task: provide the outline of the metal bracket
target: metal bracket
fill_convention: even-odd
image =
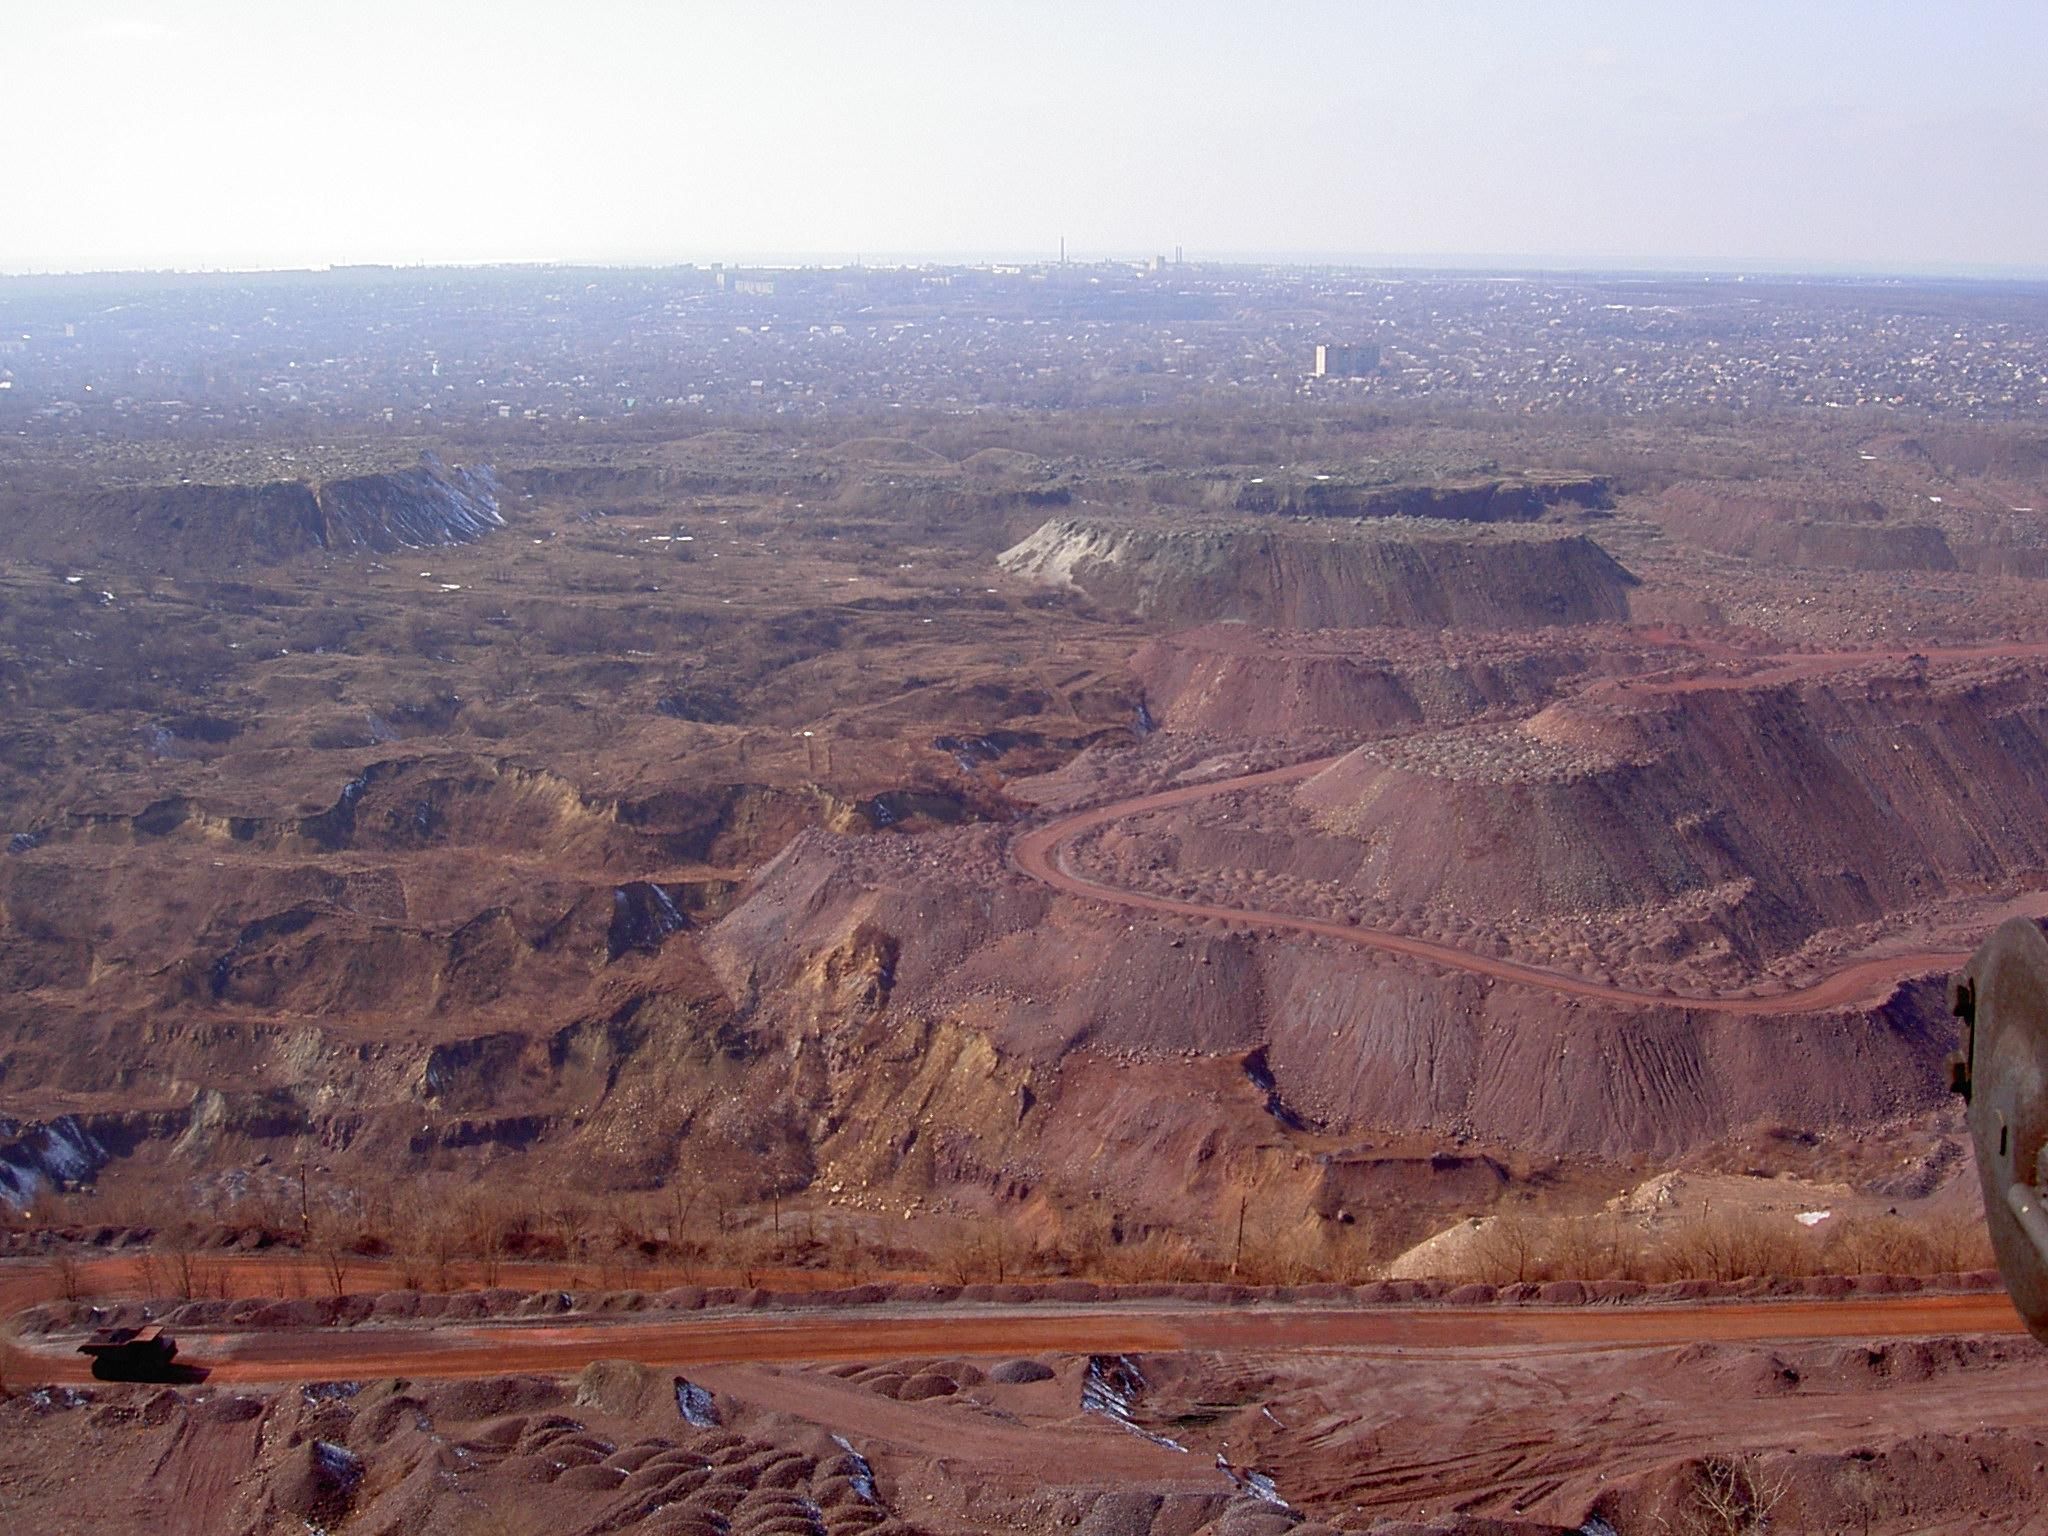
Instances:
[[[2043,1264],[2048,1266],[2048,1210],[2044,1210],[2039,1190],[2022,1183],[2014,1183],[2006,1191],[2006,1203],[2021,1229],[2033,1245]]]

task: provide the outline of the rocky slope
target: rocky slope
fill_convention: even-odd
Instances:
[[[1211,522],[1168,524],[1135,519],[1064,517],[1053,519],[999,557],[1004,570],[1047,587],[1076,588],[1104,607],[1170,625],[1232,620],[1305,629],[1389,625],[1494,629],[1625,619],[1632,576],[1586,536],[1545,527],[1509,526],[1479,527],[1422,519],[1382,519],[1353,522]]]
[[[1935,986],[1907,987],[1880,1008],[1778,1020],[1592,1004],[1479,977],[1390,961],[1332,942],[1192,926],[1058,898],[992,871],[988,832],[940,833],[921,847],[800,837],[706,943],[747,1030],[808,1041],[825,1063],[866,1060],[865,1075],[848,1074],[820,1147],[819,1177],[834,1185],[930,1188],[956,1200],[980,1190],[1064,1206],[1098,1200],[1134,1219],[1204,1227],[1244,1188],[1258,1189],[1274,1209],[1336,1212],[1352,1173],[1391,1137],[1493,1150],[1522,1177],[1535,1157],[1605,1160],[1682,1156],[1759,1122],[1834,1129],[1941,1106],[1937,1063],[1953,1035]],[[1411,1179],[1405,1195],[1423,1205],[1475,1200],[1465,1159],[1447,1158]],[[1813,1060],[1853,1063],[1853,1070],[1814,1072]]]
[[[1559,627],[1522,635],[1392,630],[1284,631],[1220,623],[1149,640],[1132,658],[1131,668],[1143,684],[1149,717],[1171,731],[1284,736],[1337,730],[1361,737],[1421,727],[1451,725],[1494,711],[1527,713],[1548,702],[1569,678],[1631,674],[1672,661],[1682,654],[1627,630],[1586,626]]]
[[[1926,521],[1910,522],[1891,516],[1877,501],[1844,499],[1788,488],[1776,494],[1711,486],[1676,486],[1658,499],[1653,514],[1671,534],[1705,549],[1775,565],[1835,567],[1869,571],[1948,571],[1958,569],[1957,557],[1944,530]]]
[[[1945,897],[2014,891],[2048,872],[2048,678],[2035,663],[2001,662],[1928,670],[1907,662],[1793,682],[1615,685],[1553,705],[1523,722],[1466,728],[1365,745],[1300,789],[1296,798],[1325,832],[1350,840],[1357,859],[1341,881],[1402,906],[1442,906],[1470,919],[1622,919],[1665,962],[1702,946],[1727,945],[1749,966],[1790,951],[1821,930],[1851,927]]]

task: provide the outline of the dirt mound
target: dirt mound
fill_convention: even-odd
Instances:
[[[452,467],[430,452],[413,468],[313,482],[281,481],[262,484],[182,484],[111,491],[78,498],[54,498],[30,511],[16,535],[74,558],[90,550],[118,564],[198,571],[293,559],[321,552],[371,551],[376,553],[470,543],[504,526],[499,483],[491,466]]]
[[[990,447],[978,451],[961,460],[961,467],[974,475],[1001,478],[1038,478],[1046,473],[1047,467],[1044,460],[1035,454],[1010,448]]]
[[[2007,1512],[2014,1531],[2036,1528],[2018,1512],[2035,1508],[2039,1498],[2042,1446],[2038,1436],[2022,1429],[1982,1428],[1912,1435],[1889,1443],[1823,1450],[1779,1451],[1687,1457],[1630,1479],[1600,1497],[1593,1508],[1606,1529],[1970,1532],[2004,1522],[1993,1511]]]
[[[948,466],[951,462],[935,451],[907,440],[883,437],[866,437],[846,440],[826,451],[828,457],[858,463],[898,466]]]
[[[1297,800],[1325,831],[1355,840],[1357,861],[1340,882],[1416,912],[1441,904],[1470,921],[1535,916],[1626,917],[1636,946],[1660,963],[1718,947],[1749,967],[1793,951],[1821,930],[1851,928],[1943,896],[1976,896],[2028,886],[2048,870],[2048,674],[2033,664],[1932,671],[1906,666],[1763,686],[1713,682],[1586,694],[1513,725],[1477,726],[1365,745],[1298,789]]]
[[[53,1451],[68,1475],[84,1471],[58,1448],[75,1443],[86,1422],[101,1458],[92,1528],[118,1531],[160,1529],[168,1508],[181,1529],[219,1531],[334,1529],[451,1533],[483,1528],[526,1535],[609,1536],[623,1530],[766,1536],[842,1536],[915,1528],[898,1523],[885,1487],[902,1474],[880,1472],[847,1440],[785,1413],[752,1413],[744,1430],[703,1428],[686,1420],[664,1392],[630,1403],[579,1403],[572,1412],[492,1413],[490,1381],[460,1391],[437,1387],[411,1393],[347,1382],[309,1383],[242,1400],[250,1410],[230,1418],[209,1412],[205,1393],[161,1394],[145,1408],[140,1392],[50,1394],[38,1405],[0,1399],[0,1480],[9,1517],[37,1530],[76,1530],[76,1481],[45,1476]]]
[[[1951,571],[1958,568],[1957,556],[1940,526],[1895,520],[1875,499],[1852,500],[1796,487],[1772,489],[1711,484],[1674,487],[1657,500],[1649,513],[1679,538],[1705,549],[1780,566],[1819,566],[1874,571]]]
[[[988,1375],[990,1380],[1000,1384],[1027,1384],[1054,1379],[1055,1373],[1049,1366],[1038,1360],[1021,1358],[1002,1362],[990,1368]]]
[[[314,491],[322,520],[318,535],[320,547],[331,550],[361,548],[382,551],[467,543],[503,526],[498,504],[499,489],[494,471],[487,465],[472,469],[447,466],[438,456],[428,452],[417,467],[393,473],[324,481]]]
[[[1464,525],[1426,520],[1388,519],[1354,522],[1214,522],[1168,525],[1140,520],[1068,517],[1053,519],[999,557],[1003,569],[1044,586],[1077,588],[1101,606],[1156,621],[1187,625],[1223,619],[1306,629],[1379,625],[1496,629],[1625,619],[1632,576],[1586,536],[1547,528]]]
[[[1453,724],[1498,711],[1523,712],[1550,700],[1564,680],[1589,674],[1626,674],[1672,660],[1673,653],[1625,631],[1585,626],[1510,635],[1392,630],[1276,631],[1223,623],[1148,641],[1131,660],[1142,685],[1152,721],[1175,731],[1254,735],[1297,735],[1334,729],[1356,737]]]
[[[1931,425],[1895,442],[1894,450],[1904,457],[1920,460],[1950,474],[2048,484],[2048,438],[2027,432],[2008,432],[1958,425]]]

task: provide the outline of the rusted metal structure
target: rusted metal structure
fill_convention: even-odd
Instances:
[[[1966,1099],[1987,1222],[2002,1275],[2016,1308],[2036,1338],[2048,1343],[2048,938],[2035,920],[2015,917],[1998,928],[1951,981],[1951,1005],[1961,1028],[1961,1048],[1951,1063],[1951,1086]]]
[[[126,1381],[167,1381],[179,1378],[180,1370],[173,1362],[178,1347],[174,1338],[158,1324],[140,1328],[120,1327],[99,1329],[77,1350],[91,1359],[91,1372],[96,1379]]]

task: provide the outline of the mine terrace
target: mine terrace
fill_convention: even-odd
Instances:
[[[2048,289],[2015,283],[1246,267],[1172,261],[916,267],[502,268],[0,279],[0,1523],[17,1529],[372,1532],[694,1536],[1077,1530],[1104,1536],[1548,1536],[1668,1530],[1975,1531],[2037,1517],[2043,1365],[1990,1266],[1968,1134],[1949,1080],[1948,975],[1997,921],[2048,914]]]

